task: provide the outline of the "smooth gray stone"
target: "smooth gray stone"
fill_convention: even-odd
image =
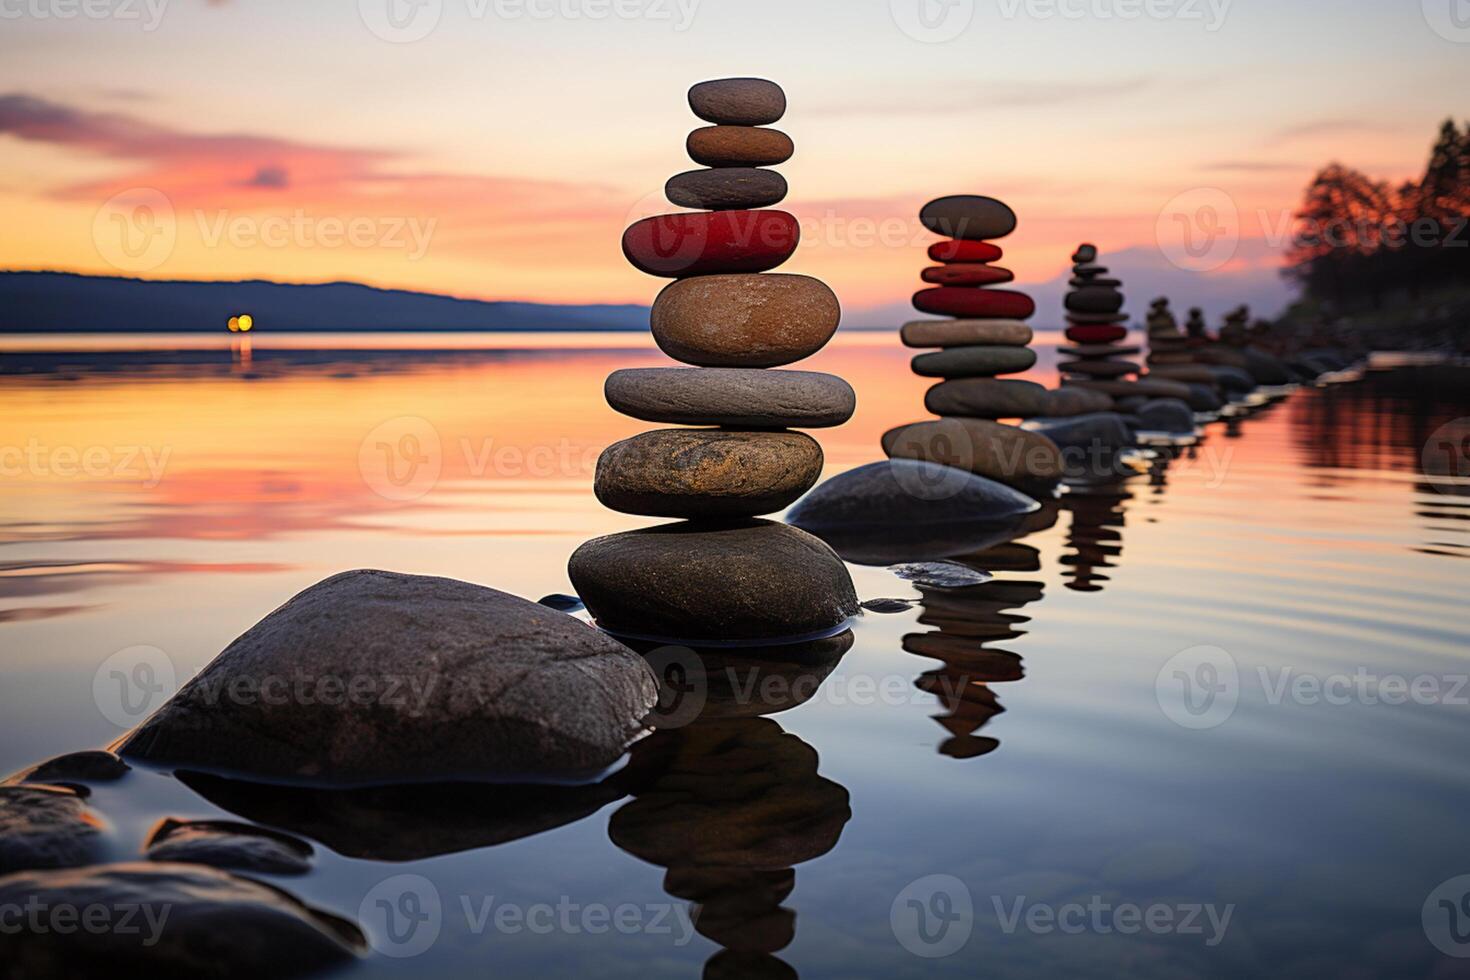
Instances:
[[[1042,508],[1037,501],[1010,487],[963,470],[926,461],[896,459],[867,464],[823,482],[787,515],[792,523],[830,543],[845,560],[860,564],[885,566],[898,563],[937,560],[974,552],[1013,537],[1023,522]]]
[[[689,171],[674,176],[667,181],[665,191],[669,201],[679,207],[719,211],[768,208],[778,203],[788,195],[787,180],[777,171],[751,167],[723,167]]]
[[[889,570],[901,579],[925,587],[943,589],[965,588],[985,583],[993,579],[992,575],[957,562],[947,561],[930,561],[924,562],[894,564]]]
[[[1081,244],[1070,259],[1076,265],[1085,265],[1095,262],[1098,256],[1098,251],[1095,245],[1089,244]]]
[[[1013,210],[1004,203],[989,197],[974,195],[954,195],[930,201],[920,211],[920,222],[929,230],[949,238],[965,240],[991,240],[1009,235],[1017,227],[1017,219]]]
[[[169,818],[154,831],[145,847],[146,856],[150,861],[195,864],[246,872],[285,875],[305,874],[311,869],[313,850],[310,844],[285,834],[246,824],[216,820],[186,821]]]
[[[689,425],[716,425],[740,428],[819,428],[839,425],[849,420],[856,408],[856,394],[848,383],[835,375],[804,371],[732,368],[642,368],[617,370],[607,377],[605,392],[608,403],[618,412],[649,422]]]
[[[181,767],[338,784],[483,777],[577,778],[617,762],[630,741],[646,731],[642,722],[657,696],[655,679],[643,658],[571,616],[509,594],[456,580],[362,569],[333,576],[305,590],[242,635],[141,726],[121,747],[122,756]],[[294,678],[308,678],[307,697],[296,697]]]
[[[702,119],[718,125],[743,126],[764,126],[780,121],[786,110],[787,104],[785,93],[779,85],[766,79],[742,77],[712,80],[693,85],[688,94],[689,104],[693,112]]]
[[[1228,392],[1245,394],[1260,386],[1252,375],[1243,369],[1221,365],[1212,365],[1211,370],[1219,387]]]
[[[1188,384],[1189,394],[1186,400],[1192,410],[1198,413],[1206,413],[1215,412],[1223,407],[1224,402],[1215,388],[1209,385],[1194,383]]]
[[[1243,349],[1246,360],[1246,370],[1258,384],[1268,386],[1278,386],[1290,383],[1291,375],[1285,364],[1278,357],[1253,347],[1247,347]]]
[[[6,977],[154,977],[165,978],[232,977],[296,977],[351,963],[368,950],[362,931],[344,919],[310,907],[279,888],[199,865],[140,863],[91,866],[74,870],[26,872],[0,879],[0,907],[24,906],[39,895],[50,908],[108,909],[117,928],[25,929],[6,936],[3,942]],[[121,929],[123,910],[132,908],[131,929]]]
[[[1047,391],[1042,385],[1022,380],[1001,380],[989,378],[966,378],[946,381],[933,387],[926,393],[925,404],[928,411],[941,416],[966,416],[992,419],[1025,418],[1046,413]]]
[[[718,645],[734,645],[806,638],[839,628],[859,610],[849,573],[836,554],[822,541],[785,524],[754,520],[723,524],[689,522],[660,526],[593,539],[579,547],[568,564],[572,583],[601,628],[631,638]]]
[[[925,377],[957,378],[988,377],[998,375],[1023,372],[1036,365],[1036,354],[1029,347],[976,346],[954,348],[918,355],[911,362],[915,373]]]
[[[1073,386],[1048,390],[1045,396],[1043,410],[1037,414],[1057,418],[1109,411],[1113,409],[1113,398],[1103,393]]]
[[[1137,417],[1143,430],[1155,432],[1165,432],[1173,434],[1193,434],[1196,430],[1193,409],[1183,401],[1175,399],[1156,399],[1147,402],[1135,410],[1133,414]]]
[[[1030,420],[1022,424],[1022,428],[1045,435],[1062,449],[1065,458],[1068,450],[1087,449],[1098,449],[1113,450],[1135,446],[1136,442],[1122,415],[1110,412],[1103,412],[1064,418],[1039,418]]]
[[[31,869],[55,869],[84,865],[98,860],[102,850],[101,819],[87,806],[80,792],[65,787],[37,784],[0,786],[0,875]]]

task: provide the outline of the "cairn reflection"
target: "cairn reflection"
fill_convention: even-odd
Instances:
[[[661,678],[661,698],[655,732],[633,747],[629,767],[640,774],[629,800],[611,816],[609,835],[614,844],[638,858],[666,869],[664,887],[670,896],[693,903],[691,914],[698,932],[723,948],[704,966],[706,978],[795,978],[796,971],[776,955],[796,938],[797,911],[784,904],[796,885],[796,866],[833,850],[851,814],[847,789],[820,775],[817,751],[768,716],[809,701],[854,642],[851,632],[810,643],[766,649],[712,650],[666,647],[644,651]]]

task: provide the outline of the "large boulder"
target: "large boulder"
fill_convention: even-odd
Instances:
[[[644,718],[656,699],[656,682],[645,662],[621,644],[563,613],[502,592],[459,581],[378,571],[354,571],[336,575],[302,592],[242,635],[123,743],[122,755],[155,763],[284,779],[358,783],[470,778],[568,778],[594,773],[617,761],[630,741],[642,733]]]
[[[859,564],[886,565],[902,562],[936,560],[977,551],[1011,535],[1027,516],[1040,510],[1040,503],[1012,488],[961,469],[919,460],[896,459],[869,464],[827,480],[804,498],[787,516],[791,523],[825,540],[845,559]]]
[[[367,950],[362,932],[351,922],[307,906],[283,890],[219,870],[196,865],[139,863],[95,866],[72,870],[18,873],[0,879],[0,908],[25,909],[39,901],[43,910],[21,920],[19,931],[5,930],[0,975],[7,977],[143,976],[187,980],[203,977],[295,977],[349,963]],[[105,928],[96,928],[92,917],[80,928],[76,915],[98,909],[106,912]],[[70,927],[60,928],[54,917],[70,909]]]

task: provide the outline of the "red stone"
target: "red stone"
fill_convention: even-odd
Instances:
[[[800,224],[792,214],[777,210],[736,210],[669,214],[644,219],[630,226],[623,235],[622,248],[629,262],[647,274],[668,278],[680,278],[705,275],[758,273],[774,269],[791,257],[800,241]]]
[[[953,286],[983,286],[1009,282],[1014,279],[1014,274],[1008,270],[998,267],[977,263],[953,263],[924,269],[921,277],[925,282]]]
[[[1072,326],[1066,329],[1065,335],[1068,340],[1080,344],[1100,344],[1116,342],[1125,339],[1128,332],[1127,327],[1103,324],[1089,325],[1081,324]]]
[[[954,262],[991,262],[1001,259],[1003,252],[1000,247],[988,242],[974,241],[949,240],[936,243],[929,247],[928,254],[932,261],[945,263]]]
[[[1026,319],[1035,313],[1035,302],[1027,295],[1013,291],[959,287],[940,287],[919,291],[913,298],[913,304],[918,310],[932,315],[968,318],[993,318]]]

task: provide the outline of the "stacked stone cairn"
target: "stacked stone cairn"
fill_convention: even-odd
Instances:
[[[1035,302],[1024,293],[990,287],[1013,280],[1012,272],[990,264],[1002,257],[1002,249],[992,242],[1011,233],[1018,223],[1013,210],[1000,201],[984,196],[958,195],[933,200],[922,209],[919,219],[926,228],[947,239],[929,247],[929,258],[940,264],[923,270],[922,279],[931,286],[916,293],[912,302],[920,312],[943,318],[910,322],[901,329],[902,342],[909,347],[939,349],[915,357],[911,365],[917,375],[941,379],[926,395],[926,407],[941,420],[901,426],[883,435],[883,449],[890,458],[923,460],[967,470],[1033,495],[1049,495],[1063,475],[1061,452],[1053,442],[1042,435],[1000,421],[1077,414],[1109,407],[1111,403],[1080,392],[1048,392],[1042,385],[1001,376],[1025,372],[1036,364],[1036,353],[1028,347],[1034,333],[1025,321],[1035,313]]]
[[[784,177],[769,168],[793,155],[792,140],[770,126],[786,112],[786,93],[770,80],[737,78],[698,83],[689,92],[693,113],[711,124],[690,134],[687,152],[702,168],[669,179],[665,194],[674,205],[703,210],[650,217],[627,228],[622,245],[629,262],[648,274],[673,279],[652,304],[650,327],[661,350],[691,367],[621,370],[608,377],[605,396],[615,410],[641,420],[684,427],[655,429],[609,447],[598,461],[594,491],[603,505],[626,514],[687,519],[683,522],[595,539],[578,548],[568,567],[572,582],[600,627],[626,638],[715,644],[751,644],[803,639],[838,630],[858,611],[853,586],[843,563],[823,542],[795,528],[753,518],[782,511],[814,485],[825,462],[818,442],[795,429],[839,426],[855,411],[855,394],[842,378],[811,372],[769,370],[807,358],[825,346],[837,328],[841,309],[831,289],[813,277],[769,273],[793,255],[799,241],[799,222],[786,211],[772,209],[788,192]]]
[[[1169,299],[1161,297],[1152,302],[1147,320],[1149,350],[1147,361],[1149,377],[1216,386],[1218,380],[1208,366],[1198,363],[1189,337],[1181,331],[1170,308]]]
[[[1070,288],[1065,300],[1067,327],[1065,334],[1072,346],[1060,348],[1058,353],[1067,359],[1058,364],[1066,384],[1088,387],[1110,394],[1128,393],[1112,384],[1141,373],[1140,364],[1124,359],[1140,353],[1140,348],[1123,344],[1128,335],[1127,314],[1121,312],[1124,302],[1120,279],[1105,277],[1109,269],[1096,264],[1098,251],[1094,245],[1082,244],[1071,258],[1074,265]]]

